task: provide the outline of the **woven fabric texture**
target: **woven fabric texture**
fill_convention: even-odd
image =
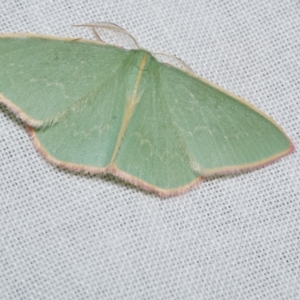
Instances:
[[[23,124],[4,105],[0,105],[0,299],[179,299],[300,299],[300,130],[300,2],[296,0],[282,1],[211,0],[91,1],[16,0],[0,2],[0,33],[27,32],[72,37],[94,38],[90,30],[71,25],[102,21],[113,22],[127,29],[148,51],[161,51],[175,55],[188,64],[197,74],[242,97],[269,115],[280,125],[295,144],[295,152],[266,167],[239,175],[219,177],[207,180],[183,195],[163,200],[153,194],[146,193],[111,176],[90,176],[61,170],[46,162],[34,148]]]

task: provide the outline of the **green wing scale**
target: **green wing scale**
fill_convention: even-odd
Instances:
[[[111,173],[145,189],[156,192],[161,196],[170,196],[184,192],[207,176],[239,171],[263,166],[291,152],[294,147],[291,141],[273,120],[245,101],[195,75],[157,61],[150,53],[144,50],[127,50],[99,42],[42,36],[16,34],[0,36],[0,100],[30,126],[30,131],[34,144],[47,160],[57,165],[79,171],[94,173]]]

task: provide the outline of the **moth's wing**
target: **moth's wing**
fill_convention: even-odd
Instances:
[[[164,87],[167,96],[163,99],[167,102],[173,120],[184,139],[187,149],[193,160],[198,166],[197,168],[202,175],[219,174],[258,167],[275,160],[293,150],[293,144],[278,125],[269,117],[245,101],[199,78],[191,76],[175,68],[165,66],[160,69]]]
[[[16,34],[0,36],[0,102],[4,103],[22,119],[33,126],[40,126],[46,121],[54,120],[66,112],[105,83],[118,69],[129,54],[129,52],[116,47],[75,39],[58,39],[41,36]]]
[[[169,96],[164,85],[164,79],[161,75],[160,68],[160,64],[153,58],[147,70],[143,72],[142,78],[139,87],[139,101],[130,120],[115,161],[115,174],[136,184],[141,186],[146,189],[155,191],[162,196],[167,196],[179,193],[184,191],[201,180],[200,174],[191,168],[192,159],[189,154],[185,140],[174,119],[167,100]]]
[[[259,166],[286,154],[291,151],[293,147],[290,141],[282,131],[272,120],[244,101],[176,68],[156,63],[149,69],[147,77],[147,86],[141,91],[142,95],[133,115],[125,135],[116,160],[117,172],[126,178],[128,173],[135,178],[137,183],[149,189],[155,190],[162,195],[170,195],[182,192],[200,180],[202,176],[239,170]]]
[[[127,69],[125,64],[103,84],[93,90],[74,106],[55,123],[48,126],[30,130],[33,140],[38,149],[44,154],[45,158],[49,160],[55,164],[75,170],[83,170],[91,173],[104,172],[112,158],[122,122],[126,104],[126,94],[127,88],[126,71]]]
[[[100,171],[109,163],[116,141],[124,111],[125,102],[124,63],[130,55],[129,51],[115,47],[89,42],[82,42],[74,40],[58,40],[45,37],[33,36],[0,37],[0,91],[2,95],[0,99],[31,125],[44,125],[35,130],[31,129],[34,142],[47,159],[59,165],[79,170]]]

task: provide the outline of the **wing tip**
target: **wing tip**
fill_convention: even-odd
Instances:
[[[280,159],[285,156],[289,155],[295,151],[295,147],[292,141],[288,138],[289,143],[289,147],[285,150],[272,156],[268,158],[255,163],[253,163],[245,164],[241,166],[237,165],[228,167],[224,167],[216,169],[208,170],[208,169],[204,171],[204,176],[206,177],[210,177],[216,175],[225,175],[241,173],[250,171],[258,169],[269,165]]]

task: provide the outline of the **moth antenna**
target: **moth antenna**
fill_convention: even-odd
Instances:
[[[161,52],[151,52],[151,54],[159,56],[162,56],[169,57],[176,60],[182,67],[182,69],[183,69],[189,72],[194,73],[193,69],[188,65],[181,59],[177,57],[174,55],[172,55],[167,53]]]
[[[98,33],[94,27],[92,27],[93,34],[95,35],[95,36],[99,41],[104,43],[104,41],[103,41]]]
[[[126,35],[131,38],[136,46],[140,49],[141,47],[135,38],[127,31],[123,28],[113,23],[107,22],[97,22],[93,23],[83,24],[72,25],[75,27],[87,27],[92,28],[93,33],[96,37],[98,39],[102,42],[104,42],[101,38],[96,29],[97,28],[102,28],[113,31],[118,32],[122,34]]]

